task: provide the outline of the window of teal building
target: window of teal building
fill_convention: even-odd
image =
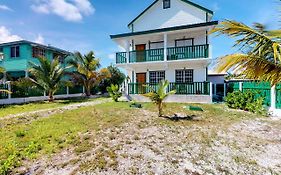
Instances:
[[[20,56],[20,46],[13,46],[9,49],[11,50],[11,56],[10,54],[11,58],[21,57]]]
[[[171,7],[171,3],[170,0],[163,0],[163,8],[166,9],[170,8]]]

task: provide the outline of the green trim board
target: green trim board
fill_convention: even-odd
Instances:
[[[111,39],[121,38],[125,37],[141,35],[157,33],[164,32],[175,31],[179,30],[195,28],[211,26],[219,24],[218,23],[218,21],[210,21],[212,22],[201,23],[185,25],[172,27],[159,29],[150,30],[137,32],[125,33],[124,34],[110,35]]]
[[[205,11],[205,12],[210,14],[213,15],[213,11],[210,10],[198,4],[192,2],[188,0],[180,0],[182,1],[199,9]],[[144,14],[160,0],[156,0],[142,12],[128,24],[128,27],[131,25],[137,20]]]

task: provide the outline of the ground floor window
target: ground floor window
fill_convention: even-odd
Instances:
[[[183,70],[176,70],[175,75],[176,73],[176,82],[179,83],[188,83],[193,82],[193,78],[194,70],[190,69],[185,69]]]
[[[165,79],[165,71],[153,71],[149,72],[149,82],[152,83],[159,83],[160,81]]]

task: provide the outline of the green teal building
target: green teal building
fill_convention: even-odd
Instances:
[[[35,58],[41,57],[45,57],[51,60],[57,57],[59,57],[60,62],[65,66],[68,59],[70,59],[74,56],[69,52],[49,45],[45,45],[37,43],[24,40],[20,40],[22,41],[17,41],[13,42],[5,43],[0,44],[0,67],[4,68],[6,72],[5,76],[10,79],[13,80],[20,78],[27,77],[28,75],[28,71],[30,68],[30,62],[34,62],[35,63],[39,61]]]

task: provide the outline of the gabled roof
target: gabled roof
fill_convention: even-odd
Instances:
[[[187,29],[202,27],[204,27],[216,25],[218,24],[218,21],[210,21],[212,22],[201,23],[185,25],[172,27],[165,28],[159,29],[150,30],[137,32],[123,33],[125,34],[110,35],[111,39],[121,38],[126,37],[140,35],[156,33],[165,32],[180,30]]]
[[[210,10],[204,7],[192,2],[188,0],[180,0],[182,1],[197,8],[202,10],[206,12],[206,13],[213,14],[213,11]],[[127,25],[130,26],[132,24],[144,14],[160,0],[156,0],[141,13],[134,19]]]
[[[21,40],[17,41],[4,43],[0,43],[0,47],[15,45],[23,44],[27,44],[36,46],[41,47],[45,49],[46,49],[58,52],[65,54],[71,54],[71,52],[63,50],[64,49],[60,49],[56,47],[50,46],[45,45],[29,41],[25,40]]]

